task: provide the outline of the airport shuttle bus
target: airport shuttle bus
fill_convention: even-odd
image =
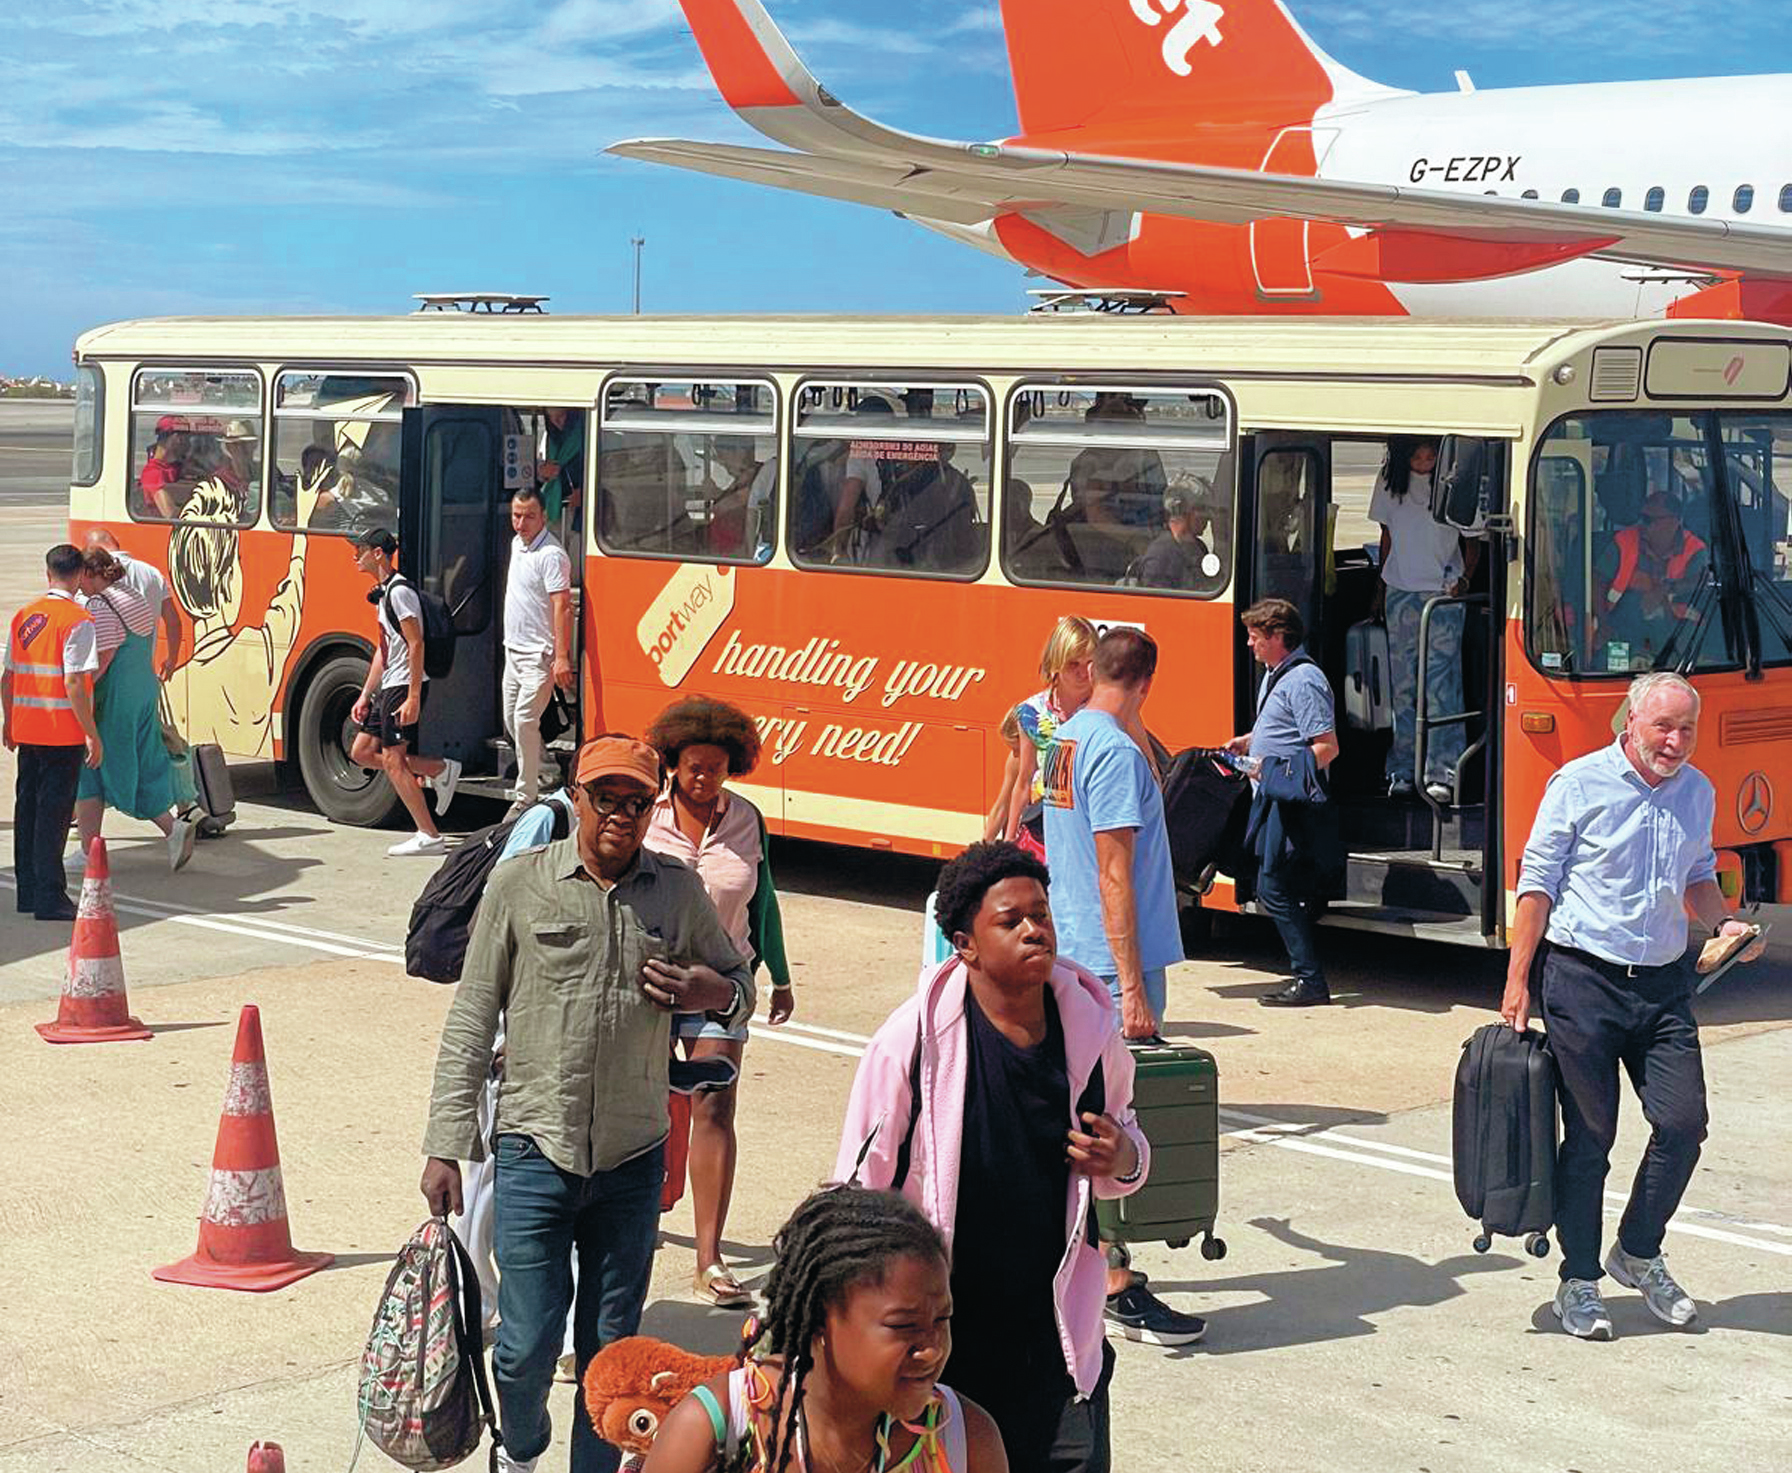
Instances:
[[[579,581],[577,707],[567,736],[643,728],[668,701],[700,691],[740,704],[760,723],[765,757],[743,786],[777,834],[941,857],[980,837],[1004,772],[1003,715],[1037,688],[1040,647],[1061,614],[1146,628],[1161,650],[1145,720],[1168,750],[1219,745],[1250,726],[1257,683],[1236,616],[1260,596],[1286,596],[1305,612],[1311,649],[1341,697],[1334,795],[1348,853],[1348,887],[1330,923],[1501,946],[1521,852],[1547,779],[1565,761],[1613,739],[1633,672],[1683,670],[1703,692],[1700,766],[1715,783],[1723,886],[1733,900],[1792,901],[1792,332],[1757,324],[1264,320],[1054,315],[1008,318],[583,318],[500,312],[428,312],[389,319],[142,320],[91,330],[76,345],[79,389],[71,532],[108,526],[127,550],[167,570],[183,622],[167,710],[185,735],[243,759],[282,759],[332,820],[374,825],[395,811],[385,780],[348,762],[352,707],[377,635],[349,537],[370,524],[397,530],[402,568],[448,601],[460,635],[452,671],[431,691],[422,740],[499,794],[507,759],[498,707],[509,494],[533,475],[548,409],[569,411],[556,443],[582,435],[583,494],[558,517]],[[1390,436],[1444,439],[1439,513],[1487,539],[1465,606],[1463,712],[1421,708],[1421,738],[1462,726],[1468,746],[1450,800],[1389,801],[1382,768],[1389,740],[1355,687],[1383,674],[1352,659],[1351,628],[1372,617],[1379,547],[1366,502]],[[1165,499],[1194,503],[1164,575]],[[1249,908],[1223,874],[1204,904]]]

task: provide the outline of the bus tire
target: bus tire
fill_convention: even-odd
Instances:
[[[358,654],[341,654],[323,661],[303,688],[297,730],[298,765],[305,788],[318,809],[334,822],[374,828],[390,822],[403,806],[383,773],[365,770],[350,760],[349,753],[357,728],[351,712],[368,674],[369,660]]]

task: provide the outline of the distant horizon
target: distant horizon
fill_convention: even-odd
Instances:
[[[630,238],[644,235],[643,307],[670,312],[1021,312],[1039,278],[879,210],[617,160],[600,151],[622,137],[653,135],[761,143],[720,100],[675,0],[437,0],[307,0],[302,8],[195,0],[73,0],[0,19],[9,75],[0,97],[0,170],[12,185],[0,236],[0,374],[64,378],[77,334],[112,321],[171,315],[405,314],[414,292],[483,283],[546,294],[557,313],[627,313],[634,283]],[[1792,71],[1792,30],[1769,0],[1671,0],[1643,14],[1628,0],[1464,0],[1445,8],[1426,0],[1285,0],[1299,24],[1342,64],[1389,86],[1448,93],[1460,68],[1481,88]],[[828,88],[864,112],[901,128],[966,139],[1010,137],[1017,128],[998,0],[912,0],[898,22],[884,9],[829,0],[766,0],[767,8]],[[1089,0],[1092,14],[1131,0]]]

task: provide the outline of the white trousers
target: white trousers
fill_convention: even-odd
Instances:
[[[538,799],[544,755],[539,722],[553,694],[552,652],[534,653],[506,649],[501,689],[501,706],[504,728],[518,756],[518,777],[512,796],[531,805]]]

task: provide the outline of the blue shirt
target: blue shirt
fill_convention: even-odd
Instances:
[[[1101,977],[1114,977],[1118,972],[1103,923],[1095,833],[1135,829],[1132,873],[1140,967],[1148,972],[1183,960],[1171,858],[1161,793],[1142,751],[1110,714],[1086,708],[1058,727],[1043,763],[1045,840],[1051,879],[1050,897],[1059,953]]]
[[[1275,670],[1285,671],[1264,700],[1262,692],[1275,673],[1267,672],[1258,694],[1258,712],[1251,734],[1250,754],[1256,757],[1292,754],[1309,745],[1313,739],[1336,730],[1335,702],[1330,685],[1317,664],[1305,664],[1287,671],[1288,662],[1305,655],[1304,648],[1296,647]]]
[[[544,798],[526,810],[517,820],[500,852],[497,863],[502,863],[524,850],[543,846],[554,840],[555,804],[564,808],[570,816],[574,812],[570,790],[562,790]]]
[[[1711,841],[1716,797],[1710,780],[1689,766],[1652,788],[1636,770],[1620,741],[1569,762],[1550,779],[1522,858],[1517,894],[1542,893],[1553,902],[1546,938],[1617,964],[1659,966],[1678,960],[1687,949],[1688,927],[1683,898],[1689,886],[1715,878],[1716,864]]]

